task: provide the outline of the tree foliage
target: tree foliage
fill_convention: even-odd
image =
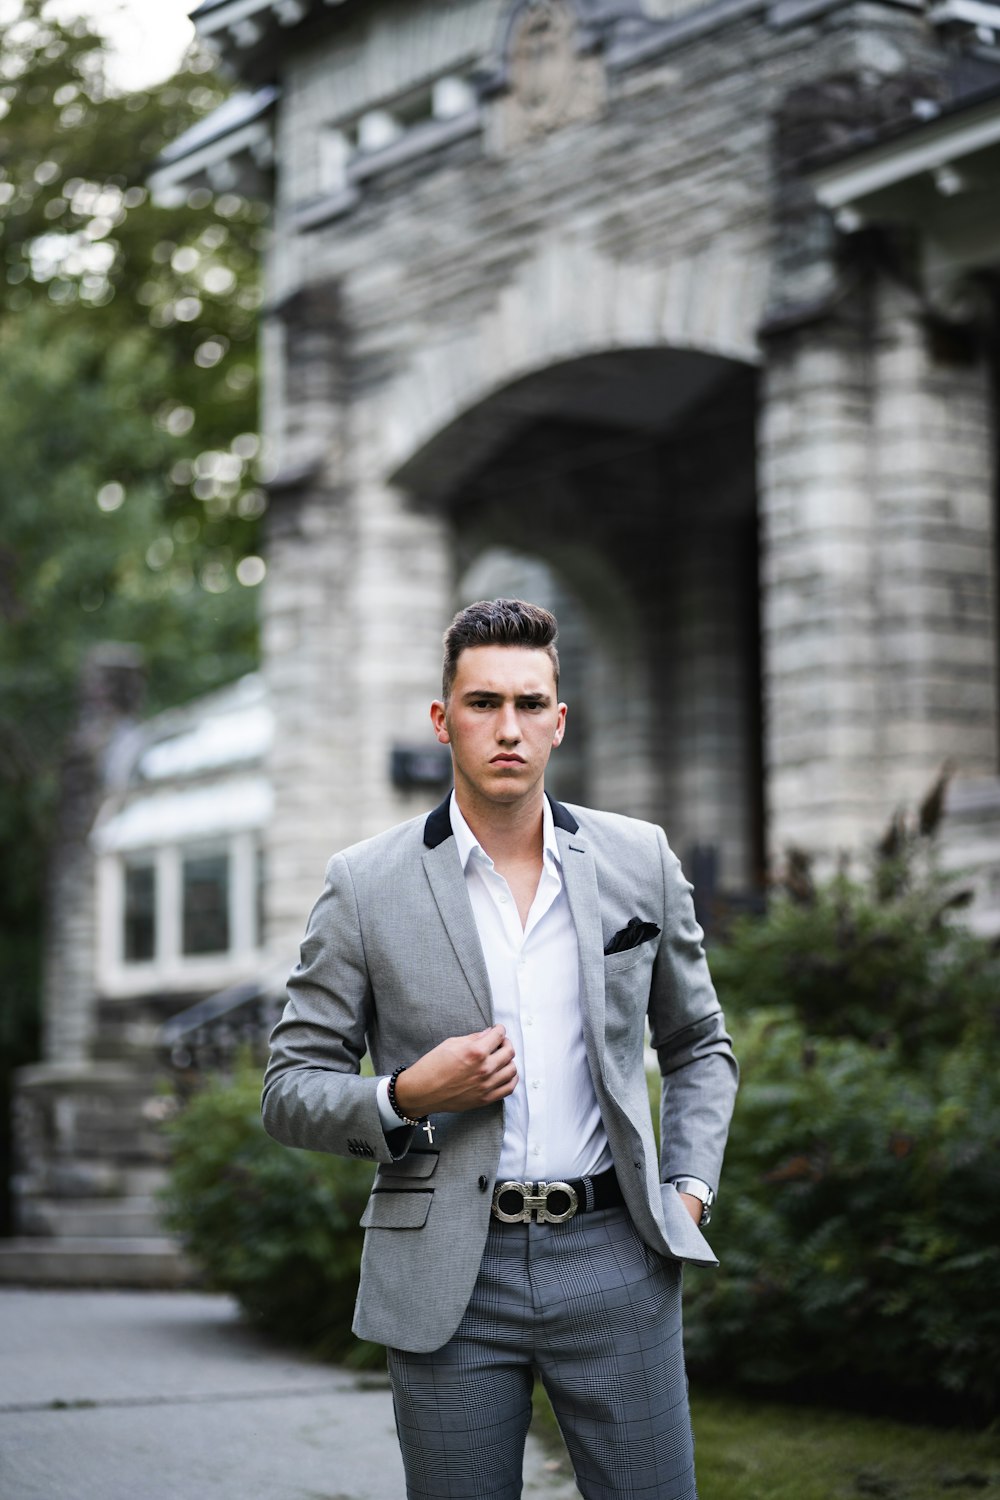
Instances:
[[[256,654],[254,587],[264,568],[256,554],[263,497],[256,430],[256,336],[263,209],[234,195],[199,190],[169,209],[152,203],[145,178],[160,150],[222,101],[225,91],[206,57],[193,53],[175,78],[141,93],[117,94],[107,84],[103,43],[83,21],[62,23],[47,17],[43,0],[0,0],[0,441],[5,458],[0,470],[0,833],[6,852],[0,882],[0,1017],[9,1061],[29,1052],[38,973],[43,870],[49,846],[60,750],[73,716],[76,683],[87,647],[107,638],[139,642],[147,655],[150,709],[182,700],[251,668]]]

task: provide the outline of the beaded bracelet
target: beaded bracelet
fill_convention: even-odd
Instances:
[[[393,1110],[403,1123],[410,1126],[418,1126],[424,1123],[425,1117],[418,1119],[411,1118],[403,1112],[397,1101],[396,1094],[396,1085],[398,1077],[405,1069],[405,1065],[399,1065],[393,1071],[388,1082],[388,1101]]]

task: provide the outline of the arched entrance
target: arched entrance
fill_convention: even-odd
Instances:
[[[706,916],[713,896],[743,897],[759,884],[763,867],[763,841],[755,444],[755,375],[751,366],[720,356],[684,350],[643,348],[589,354],[524,376],[464,411],[413,454],[392,477],[417,507],[444,520],[452,540],[457,601],[519,591],[552,605],[561,618],[565,695],[571,707],[570,734],[553,767],[552,788],[563,797],[661,822],[699,888]]]

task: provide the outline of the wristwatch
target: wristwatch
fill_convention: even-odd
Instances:
[[[672,1185],[680,1192],[694,1196],[703,1204],[702,1212],[698,1227],[704,1227],[709,1224],[716,1195],[712,1189],[700,1179],[686,1177],[672,1178]]]

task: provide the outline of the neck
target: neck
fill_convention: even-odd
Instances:
[[[456,800],[464,818],[483,849],[496,864],[506,859],[540,858],[543,846],[543,791],[541,787],[528,799],[509,804],[496,804],[469,795],[467,789],[456,786]]]

